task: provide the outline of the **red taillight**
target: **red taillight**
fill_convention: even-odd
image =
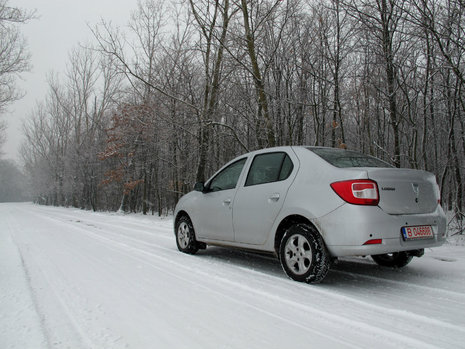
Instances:
[[[379,204],[379,199],[378,188],[376,182],[369,180],[349,180],[347,181],[335,182],[331,184],[332,189],[345,201],[352,204],[361,205],[371,205],[375,206]]]

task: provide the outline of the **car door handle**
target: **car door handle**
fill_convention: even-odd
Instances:
[[[223,202],[224,207],[225,206],[229,206],[231,204],[231,200],[229,197],[227,200],[226,198]]]
[[[280,198],[280,197],[279,193],[275,193],[271,195],[269,199],[271,201],[275,201],[275,202],[279,200]]]

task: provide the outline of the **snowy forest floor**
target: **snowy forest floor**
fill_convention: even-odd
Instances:
[[[282,348],[286,347],[339,348],[465,348],[465,246],[462,237],[454,237],[443,247],[427,250],[423,258],[416,258],[405,269],[393,270],[379,267],[369,258],[349,258],[339,261],[320,285],[299,284],[286,278],[277,260],[271,257],[211,247],[194,256],[186,255],[177,251],[172,228],[172,219],[151,216],[98,213],[65,208],[47,207],[24,203],[20,204],[0,204],[0,348]]]

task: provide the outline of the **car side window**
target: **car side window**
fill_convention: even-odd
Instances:
[[[292,161],[286,153],[282,152],[277,152],[275,153],[268,153],[255,156],[248,174],[245,186],[249,186],[279,181],[287,179],[290,175],[294,167]]]
[[[208,185],[209,191],[219,191],[223,190],[232,189],[236,187],[237,183],[243,167],[247,159],[245,158],[235,162],[224,169],[213,178]]]

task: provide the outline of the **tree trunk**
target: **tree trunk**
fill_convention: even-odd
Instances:
[[[247,0],[241,0],[245,31],[248,53],[251,63],[254,83],[260,107],[259,110],[262,114],[263,120],[265,125],[267,144],[268,147],[274,147],[276,144],[274,128],[269,111],[268,101],[267,100],[265,90],[265,85],[261,74],[255,49],[255,41],[250,26],[250,19],[247,4]]]

